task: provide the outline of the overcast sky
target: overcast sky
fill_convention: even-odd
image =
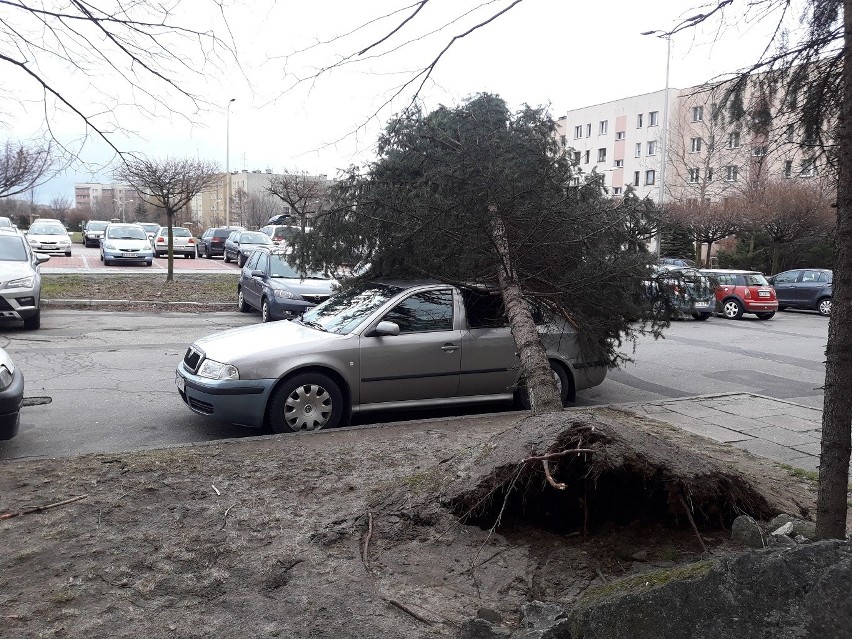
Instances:
[[[373,43],[411,13],[411,8],[341,38],[372,19],[413,4],[415,0],[342,0],[226,2],[227,30],[211,0],[183,0],[174,19],[200,30],[211,28],[235,45],[236,59],[223,55],[218,63],[204,65],[190,49],[186,52],[196,73],[181,73],[183,85],[209,102],[196,114],[169,93],[165,100],[190,117],[179,117],[138,97],[92,65],[86,73],[64,68],[61,81],[65,91],[88,114],[116,119],[129,134],[118,132],[110,139],[121,149],[154,155],[200,156],[225,165],[226,125],[225,105],[234,97],[230,112],[230,169],[294,170],[333,175],[342,167],[371,160],[376,135],[392,114],[407,106],[418,83],[400,88],[439,53],[452,37],[510,4],[512,0],[484,0],[461,0],[432,0],[397,34],[377,48],[312,80],[296,83]],[[683,17],[694,14],[701,0],[525,0],[487,26],[456,42],[440,61],[420,94],[427,109],[456,102],[481,91],[501,94],[511,106],[548,104],[554,118],[570,109],[662,89],[665,81],[666,41],[640,32],[670,29]],[[670,86],[680,88],[695,85],[754,61],[767,41],[767,26],[737,22],[721,32],[679,33],[672,41]],[[38,199],[45,202],[58,193],[72,196],[74,181],[110,181],[109,171],[103,168],[115,155],[103,143],[90,136],[79,153],[90,169],[78,165],[38,190]],[[23,73],[4,78],[5,90],[20,91],[22,109],[10,116],[0,137],[27,138],[44,126],[38,92],[32,92]],[[86,131],[78,118],[48,106],[53,133],[79,150]],[[429,33],[470,9],[474,12],[439,31]],[[116,93],[120,106],[104,97]]]

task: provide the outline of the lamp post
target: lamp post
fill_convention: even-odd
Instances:
[[[229,151],[229,122],[230,106],[235,100],[235,98],[231,98],[227,104],[226,113],[226,160],[225,167],[226,171],[225,176],[226,183],[225,188],[225,226],[229,226],[230,193]]]
[[[671,33],[655,30],[643,32],[640,35],[653,35],[666,40],[667,45],[664,98],[661,144],[661,157],[660,182],[658,208],[662,217],[664,197],[664,193],[666,182],[666,168],[667,164],[669,101],[669,79],[671,51]],[[658,226],[656,237],[656,253],[658,260],[661,255],[661,226]]]

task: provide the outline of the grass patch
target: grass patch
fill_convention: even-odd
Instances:
[[[118,274],[96,275],[60,274],[43,274],[42,279],[42,298],[50,300],[80,300],[84,299],[174,302],[230,303],[235,301],[239,274],[211,274],[201,275],[176,273],[173,281],[168,282],[164,273],[152,274]]]
[[[792,476],[801,479],[803,479],[814,482],[818,482],[819,474],[815,471],[811,471],[799,468],[786,464],[780,464],[780,467],[786,471]]]
[[[589,588],[580,598],[579,605],[585,606],[610,597],[614,595],[646,591],[673,581],[688,579],[704,576],[709,572],[713,565],[713,561],[701,561],[668,569],[655,571],[622,579],[606,585]]]

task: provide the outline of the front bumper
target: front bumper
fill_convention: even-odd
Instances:
[[[29,242],[30,247],[34,251],[42,253],[63,253],[70,252],[72,247],[70,242],[62,244],[38,242]]]
[[[40,290],[36,288],[18,288],[14,289],[6,289],[0,290],[0,317],[22,320],[35,315],[39,308],[40,298]]]
[[[267,403],[277,379],[247,380],[214,380],[200,377],[190,372],[181,361],[177,368],[175,380],[178,392],[186,405],[195,413],[212,417],[221,421],[259,429],[263,426]]]
[[[105,260],[118,261],[151,261],[153,258],[153,250],[149,249],[136,251],[123,251],[115,249],[109,249],[103,248],[103,255]]]
[[[17,434],[19,425],[19,413],[22,405],[24,392],[24,380],[22,372],[16,367],[11,384],[0,392],[0,440],[10,439]]]
[[[303,300],[291,299],[280,299],[273,296],[269,298],[270,315],[275,319],[291,319],[297,317],[306,311],[317,305],[315,303]]]

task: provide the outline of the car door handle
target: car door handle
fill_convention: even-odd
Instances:
[[[443,351],[452,353],[458,349],[458,345],[452,344],[453,343],[448,343],[441,347]]]

